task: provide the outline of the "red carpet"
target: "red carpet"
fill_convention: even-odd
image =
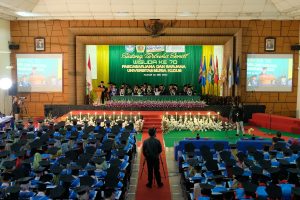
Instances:
[[[142,141],[143,141],[149,137],[147,132],[149,127],[155,127],[157,130],[157,139],[159,139],[163,147],[163,151],[161,155],[161,156],[163,163],[164,169],[163,171],[162,165],[160,165],[160,172],[164,186],[161,188],[157,188],[157,184],[153,185],[151,189],[150,189],[146,187],[147,181],[147,165],[145,164],[143,172],[143,174],[141,174],[142,169],[144,160],[144,157],[141,153],[140,165],[138,181],[136,195],[136,200],[171,200],[170,184],[169,183],[167,166],[165,152],[163,143],[163,139],[161,129],[161,116],[162,112],[158,113],[156,113],[150,112],[152,113],[147,113],[147,115],[143,115],[144,117],[144,124]],[[164,172],[165,170],[166,178],[164,176]]]

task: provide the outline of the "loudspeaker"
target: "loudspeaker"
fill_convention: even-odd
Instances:
[[[291,50],[300,50],[300,44],[296,44],[291,46]]]
[[[18,44],[9,44],[9,49],[12,50],[18,50],[20,47],[20,45]]]
[[[16,96],[18,92],[17,87],[17,83],[13,83],[11,87],[8,91],[8,95],[11,96]]]

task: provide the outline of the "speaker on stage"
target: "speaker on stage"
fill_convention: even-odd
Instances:
[[[13,83],[11,87],[8,91],[8,95],[11,96],[16,96],[18,92],[17,87],[17,83]]]

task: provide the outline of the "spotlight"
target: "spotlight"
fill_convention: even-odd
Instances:
[[[0,81],[0,88],[4,90],[8,90],[10,87],[11,89],[12,83],[11,79],[7,78],[1,78]]]

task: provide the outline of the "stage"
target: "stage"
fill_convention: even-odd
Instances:
[[[157,111],[162,113],[169,112],[179,112],[183,113],[187,112],[188,113],[193,112],[191,113],[206,112],[211,112],[220,113],[220,116],[224,117],[228,117],[231,109],[231,105],[210,105],[200,108],[199,107],[195,108],[191,107],[192,108],[179,108],[175,109],[165,108],[151,108],[127,107],[122,109],[118,108],[108,107],[104,105],[99,106],[87,105],[45,105],[44,110],[45,116],[60,117],[70,112],[79,111],[88,113],[93,114],[96,112],[100,113],[105,112],[115,111],[117,112],[121,111],[129,113],[132,112],[139,112],[148,111],[147,113],[151,112],[155,112]],[[244,121],[247,122],[251,118],[253,113],[265,113],[266,105],[244,105],[244,114],[245,118]]]

